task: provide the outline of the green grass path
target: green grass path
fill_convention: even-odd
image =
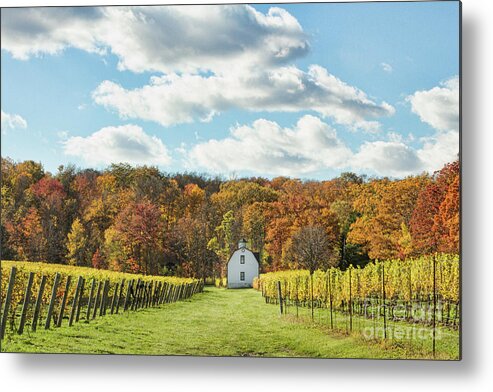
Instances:
[[[75,325],[18,336],[10,335],[3,342],[1,351],[8,352],[92,353],[170,355],[254,356],[287,357],[388,358],[412,358],[425,357],[422,353],[408,348],[368,342],[359,337],[334,334],[318,325],[297,322],[290,316],[280,318],[277,306],[265,304],[260,294],[253,290],[227,290],[207,287],[204,292],[185,301],[164,305],[160,308],[144,309],[137,312],[106,316],[88,323],[82,322]]]

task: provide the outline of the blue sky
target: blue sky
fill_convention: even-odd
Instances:
[[[210,6],[197,11],[197,7],[64,9],[49,8],[2,10],[1,92],[2,96],[2,155],[18,160],[30,159],[42,162],[46,169],[54,172],[60,164],[73,163],[80,167],[103,168],[112,162],[156,165],[166,172],[195,171],[226,175],[288,176],[321,179],[330,178],[348,170],[373,175],[399,177],[438,169],[458,155],[459,2],[425,2],[421,3],[361,3]]]

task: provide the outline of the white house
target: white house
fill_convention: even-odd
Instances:
[[[238,248],[231,256],[227,265],[227,284],[228,288],[239,288],[252,287],[253,279],[259,275],[259,263],[255,254],[250,250],[246,248],[246,241],[243,239],[238,242]]]

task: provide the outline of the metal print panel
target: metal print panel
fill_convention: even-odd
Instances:
[[[1,177],[1,352],[277,357],[460,360],[461,297],[460,292],[460,3],[456,1],[397,2],[128,6],[1,8]]]

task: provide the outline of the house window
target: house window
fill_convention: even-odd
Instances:
[[[245,272],[240,272],[240,281],[245,281]]]
[[[245,257],[244,255],[240,255],[240,264],[245,264]]]

